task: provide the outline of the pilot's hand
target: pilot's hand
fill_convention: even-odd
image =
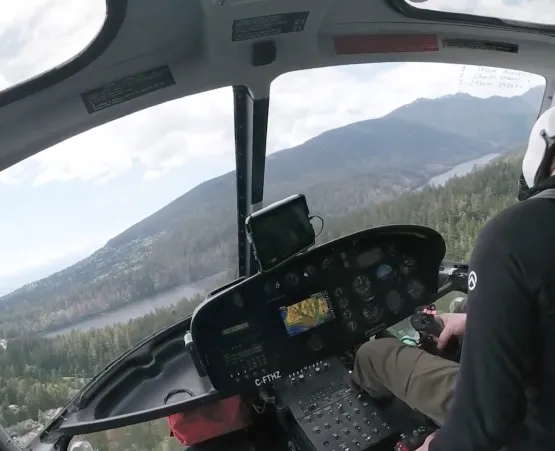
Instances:
[[[446,313],[437,316],[444,322],[444,328],[439,337],[438,338],[437,345],[438,349],[443,349],[448,343],[450,339],[454,336],[459,336],[463,334],[465,329],[466,319],[466,313]]]
[[[435,435],[435,432],[427,436],[427,437],[422,445],[414,451],[428,451],[429,445],[431,441]]]

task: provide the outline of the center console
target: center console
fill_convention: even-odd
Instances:
[[[365,449],[391,436],[394,431],[384,419],[379,409],[369,397],[358,393],[352,388],[349,375],[338,358],[332,358],[317,362],[280,380],[275,386],[279,403],[289,408],[293,420],[292,425],[297,440],[307,449],[339,451]]]

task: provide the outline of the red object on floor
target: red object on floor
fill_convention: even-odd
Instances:
[[[220,400],[212,404],[200,406],[192,410],[186,412],[174,414],[165,418],[171,431],[170,436],[173,436],[181,443],[188,446],[197,444],[226,434],[235,431],[246,428],[252,424],[251,410],[244,404],[239,396],[234,396]]]

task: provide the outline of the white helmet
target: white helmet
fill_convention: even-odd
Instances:
[[[551,107],[540,116],[533,127],[530,136],[527,149],[522,164],[522,176],[528,187],[531,189],[550,176],[551,162],[555,153],[555,113],[555,107]]]

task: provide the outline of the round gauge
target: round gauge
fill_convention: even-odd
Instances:
[[[327,270],[331,270],[333,266],[334,262],[334,260],[330,257],[326,257],[322,263],[322,269]]]
[[[298,285],[299,281],[299,276],[295,273],[287,273],[285,276],[285,283],[290,286],[294,286]]]
[[[314,277],[316,274],[316,267],[312,265],[307,265],[304,270],[304,273],[305,277]]]
[[[344,310],[342,314],[343,318],[346,319],[350,319],[352,316],[352,312],[349,310]]]
[[[370,304],[364,309],[363,310],[363,316],[369,320],[373,321],[379,318],[380,314],[380,312],[379,307],[374,304]]]
[[[402,275],[409,275],[412,271],[412,267],[410,267],[404,264],[402,264],[399,266],[399,270]]]
[[[411,256],[407,254],[403,254],[402,258],[404,265],[409,266],[407,267],[412,267],[416,265],[416,260]]]
[[[348,306],[349,302],[348,303],[348,298],[344,297],[341,297],[338,301],[339,306],[342,308],[346,308]]]
[[[334,290],[334,294],[338,297],[344,296],[343,295],[343,289],[339,287]]]
[[[390,291],[386,296],[386,303],[389,310],[396,314],[399,312],[403,305],[403,301],[401,295],[396,291]]]
[[[424,285],[419,281],[415,279],[413,279],[408,282],[407,287],[407,291],[411,298],[415,299],[416,300],[420,298],[424,293],[426,290]]]
[[[409,255],[405,254],[401,257],[403,262],[400,266],[400,272],[404,275],[408,275],[414,272],[416,266],[416,262],[414,258]]]
[[[349,330],[354,331],[357,329],[358,325],[356,322],[352,321],[351,321],[347,323],[347,326]]]
[[[392,278],[394,274],[391,266],[387,264],[381,264],[377,269],[376,271],[376,275],[378,279],[383,280],[387,280]]]
[[[363,275],[359,275],[354,279],[353,284],[353,288],[356,293],[361,296],[366,296],[370,293],[371,285],[369,278]]]

